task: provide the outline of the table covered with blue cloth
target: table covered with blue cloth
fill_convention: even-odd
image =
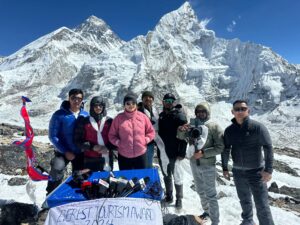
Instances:
[[[114,171],[112,172],[115,178],[123,178],[127,180],[133,179],[135,180],[143,178],[147,178],[147,182],[148,181],[144,190],[140,190],[131,194],[125,197],[141,198],[157,200],[161,200],[163,197],[163,190],[161,186],[159,175],[157,169],[140,169],[138,170],[130,170]],[[71,175],[47,197],[43,205],[44,208],[50,208],[68,203],[89,200],[86,195],[82,192],[82,188],[69,185],[73,179]],[[87,180],[91,182],[96,182],[100,179],[105,179],[112,175],[108,172],[95,172],[91,173]]]

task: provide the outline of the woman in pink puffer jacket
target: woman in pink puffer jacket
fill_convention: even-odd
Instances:
[[[142,169],[146,168],[147,160],[146,156],[147,144],[153,140],[155,135],[155,132],[151,123],[148,117],[144,114],[138,111],[137,110],[137,100],[135,96],[131,94],[127,94],[124,98],[124,111],[116,116],[112,123],[109,133],[108,137],[110,142],[118,148],[118,158],[119,170]]]

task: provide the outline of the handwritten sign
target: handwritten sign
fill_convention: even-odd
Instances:
[[[45,225],[146,225],[163,225],[160,201],[138,198],[103,198],[94,200],[72,203],[59,206],[50,209],[46,220]]]

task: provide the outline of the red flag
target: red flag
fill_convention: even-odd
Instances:
[[[15,141],[13,144],[24,147],[27,160],[27,172],[30,178],[34,181],[48,180],[51,179],[49,175],[48,174],[44,174],[42,170],[40,170],[35,167],[36,161],[33,150],[32,149],[32,143],[34,136],[33,128],[32,128],[30,124],[30,120],[26,107],[26,102],[30,102],[32,101],[28,98],[24,96],[22,96],[23,105],[21,109],[21,115],[24,120],[25,126],[25,136],[26,136],[25,140],[21,141]]]

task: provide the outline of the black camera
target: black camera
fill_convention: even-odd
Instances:
[[[189,128],[189,129],[187,133],[187,137],[190,139],[194,139],[192,140],[196,139],[199,139],[202,134],[202,128],[200,127],[193,127]]]
[[[202,127],[200,125],[198,120],[196,119],[190,119],[190,127],[187,132],[186,135],[188,139],[193,140],[199,139],[202,134]]]

